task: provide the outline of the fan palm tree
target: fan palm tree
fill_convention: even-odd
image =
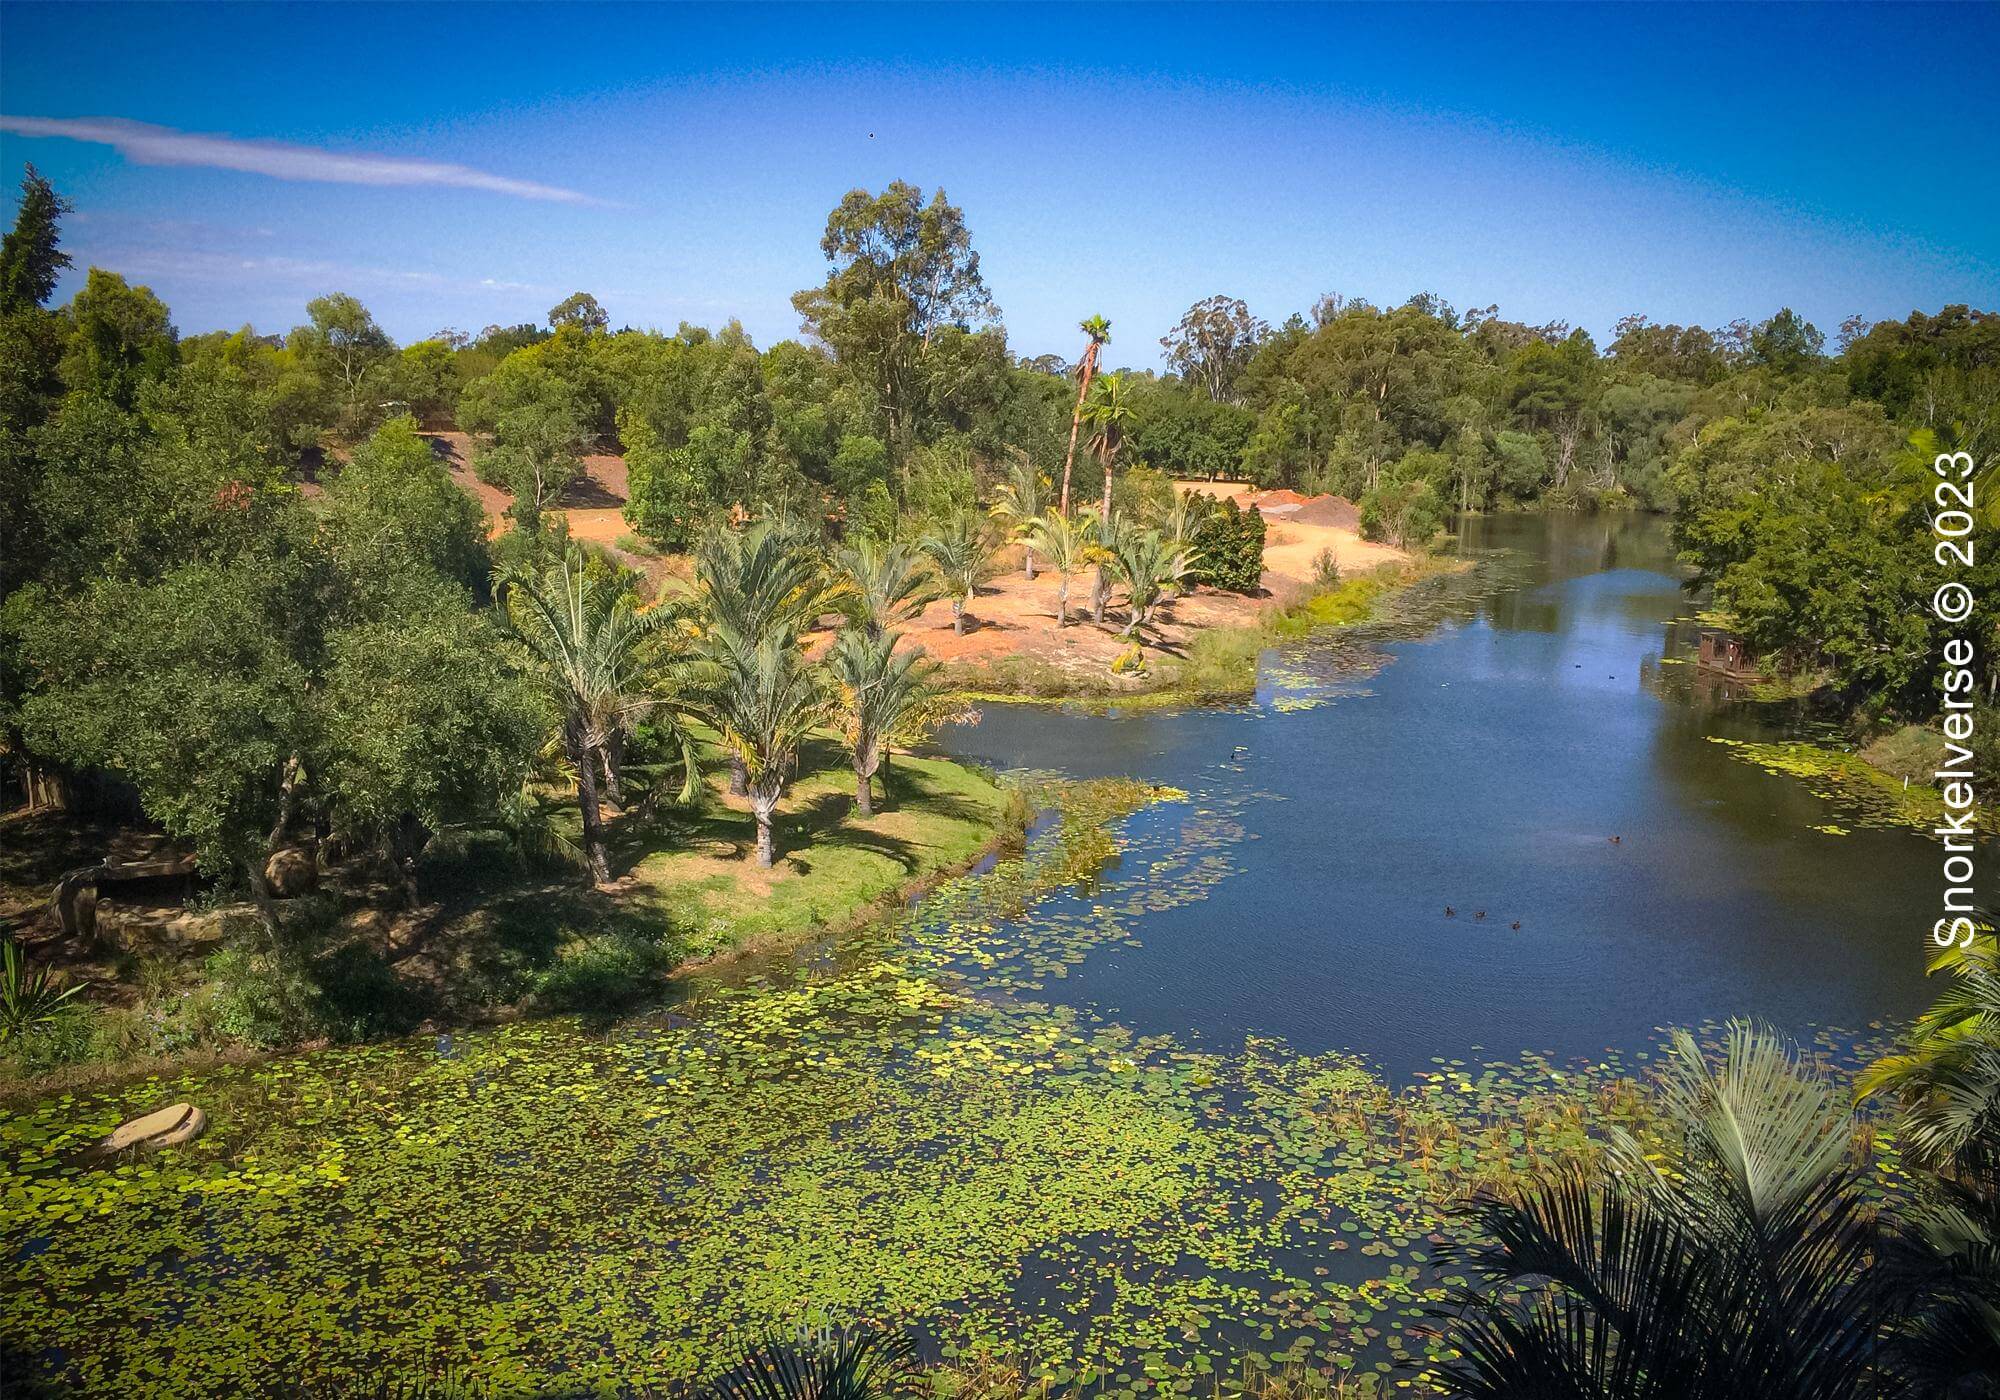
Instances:
[[[616,783],[612,754],[618,738],[636,717],[659,706],[661,698],[648,676],[652,638],[672,617],[668,608],[639,611],[631,591],[590,570],[581,550],[573,546],[538,576],[519,571],[504,572],[496,578],[495,593],[503,623],[529,654],[535,671],[557,706],[562,746],[577,776],[584,853],[594,884],[610,879],[600,811],[599,773]],[[689,783],[694,779],[693,755],[681,733]]]
[[[873,816],[872,779],[881,766],[890,742],[913,726],[936,702],[939,692],[933,682],[937,668],[920,646],[898,653],[898,635],[892,631],[873,636],[860,629],[845,629],[839,634],[827,660],[841,693],[843,730],[856,776],[856,812],[865,818]]]
[[[1623,1134],[1614,1144],[1609,1170],[1594,1176],[1572,1171],[1516,1197],[1483,1196],[1470,1213],[1488,1242],[1454,1252],[1477,1279],[1443,1330],[1456,1355],[1442,1366],[1449,1395],[1479,1397],[1591,1397],[1595,1400],[1856,1397],[1875,1394],[1880,1333],[1892,1315],[1890,1292],[1870,1263],[1882,1240],[1847,1160],[1852,1122],[1833,1083],[1800,1067],[1776,1035],[1735,1022],[1719,1071],[1710,1067],[1688,1035],[1677,1034],[1662,1085],[1662,1102],[1679,1144],[1663,1168]]]
[[[1159,531],[1148,528],[1125,531],[1108,566],[1125,586],[1129,616],[1123,635],[1136,636],[1140,628],[1149,622],[1167,590],[1184,578],[1190,565],[1189,557],[1176,542],[1166,540]]]
[[[975,595],[979,585],[992,577],[994,572],[992,543],[982,523],[970,512],[961,512],[919,541],[919,548],[926,555],[944,593],[950,602],[955,636],[964,635],[965,604]]]
[[[822,565],[816,537],[782,521],[760,523],[742,531],[718,529],[705,536],[696,549],[691,599],[698,622],[698,647],[711,685],[770,637],[794,646],[816,617],[842,603],[851,589],[847,579],[830,577]],[[746,795],[748,775],[739,756],[731,756],[729,791],[736,796]]]
[[[1049,482],[1026,457],[1020,457],[1011,467],[1007,480],[998,486],[989,513],[1017,537],[1025,535],[1032,524],[1049,506]],[[1036,575],[1036,561],[1032,537],[1025,540],[1024,569],[1027,580],[1032,582]]]
[[[1079,384],[1071,431],[1065,455],[1058,509],[1062,515],[1069,515],[1070,507],[1072,466],[1086,399],[1098,364],[1101,347],[1109,340],[1110,321],[1100,315],[1094,315],[1081,322],[1079,327],[1087,336],[1086,348],[1075,370]]]
[[[1134,415],[1123,372],[1115,372],[1102,377],[1083,410],[1084,420],[1091,426],[1090,449],[1101,463],[1104,474],[1100,514],[1109,519],[1112,508],[1112,486],[1115,463],[1122,449]]]
[[[719,639],[724,651],[711,663],[713,678],[693,706],[715,728],[744,775],[744,788],[756,825],[757,865],[768,870],[776,859],[772,816],[795,768],[800,751],[813,732],[833,718],[834,699],[818,669],[809,664],[793,638],[774,631],[754,643],[727,633]]]
[[[850,611],[871,638],[877,638],[896,623],[918,617],[929,597],[929,581],[921,554],[904,545],[882,543],[866,535],[855,544],[840,549],[835,562],[849,586]]]
[[[1097,561],[1102,550],[1097,541],[1092,517],[1086,515],[1080,519],[1058,511],[1048,511],[1032,522],[1029,528],[1029,537],[1042,553],[1048,566],[1060,576],[1057,597],[1057,628],[1067,627],[1070,580]]]
[[[1110,566],[1122,548],[1131,527],[1123,519],[1090,509],[1083,513],[1090,522],[1099,547],[1095,557],[1096,569],[1093,579],[1090,601],[1091,622],[1102,625],[1111,592]]]

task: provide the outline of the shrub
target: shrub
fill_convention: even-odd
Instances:
[[[1316,555],[1312,565],[1313,573],[1312,578],[1313,586],[1317,589],[1329,589],[1339,584],[1341,577],[1337,555],[1332,547],[1321,549]]]
[[[1260,589],[1266,521],[1258,510],[1240,510],[1234,502],[1226,499],[1217,502],[1196,526],[1192,542],[1196,555],[1189,575],[1197,582],[1238,593],[1254,593]]]

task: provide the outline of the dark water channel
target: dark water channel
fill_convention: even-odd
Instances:
[[[1236,870],[1203,901],[1143,917],[1143,948],[1106,948],[1072,971],[1061,993],[1145,1033],[1166,1032],[1224,1049],[1248,1033],[1280,1036],[1301,1050],[1356,1049],[1398,1075],[1442,1055],[1536,1051],[1567,1057],[1658,1042],[1656,1028],[1752,1014],[1789,1029],[1863,1026],[1908,1017],[1927,1000],[1921,969],[1924,910],[1937,899],[1937,853],[1928,838],[1907,830],[1815,831],[1841,815],[1796,779],[1759,770],[1710,737],[1774,741],[1798,735],[1789,712],[1732,698],[1689,665],[1698,631],[1660,519],[1630,516],[1530,516],[1467,521],[1459,547],[1480,564],[1469,574],[1425,584],[1394,624],[1321,636],[1264,657],[1257,703],[1233,709],[1097,715],[1029,706],[988,705],[978,726],[949,732],[953,750],[1000,767],[1139,776],[1229,804],[1245,835],[1229,852]],[[1185,807],[1142,814],[1138,822],[1185,820]]]

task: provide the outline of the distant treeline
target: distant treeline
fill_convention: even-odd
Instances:
[[[1370,534],[1421,545],[1458,509],[1639,507],[1673,511],[1685,554],[1762,655],[1853,703],[1919,720],[1934,713],[1930,461],[1936,451],[1963,447],[1980,463],[1979,530],[1996,523],[1991,474],[2000,386],[2000,320],[1960,305],[1871,326],[1850,318],[1830,354],[1822,332],[1790,310],[1712,330],[1626,317],[1607,347],[1562,322],[1532,326],[1421,294],[1392,309],[1331,295],[1271,326],[1234,297],[1203,298],[1161,342],[1169,371],[1096,372],[1119,348],[1115,329],[1092,317],[1078,360],[1013,355],[960,209],[906,184],[847,194],[828,217],[825,281],[794,296],[805,337],[758,349],[740,327],[621,330],[587,292],[567,297],[541,324],[448,331],[399,348],[352,295],[318,297],[290,333],[218,332],[182,338],[152,291],[95,267],[67,307],[47,308],[60,269],[61,197],[31,170],[0,274],[5,383],[0,408],[0,590],[79,598],[104,577],[152,578],[175,561],[205,558],[224,502],[230,531],[262,530],[257,505],[316,471],[331,482],[349,448],[395,417],[473,433],[478,474],[512,493],[515,525],[499,549],[529,549],[590,451],[622,451],[629,465],[632,533],[659,548],[683,549],[716,519],[783,512],[823,519],[842,531],[890,536],[909,518],[942,520],[990,499],[993,483],[1022,468],[1077,480],[1081,502],[1116,468],[1118,502],[1158,496],[1166,477],[1233,477],[1356,498]],[[1968,579],[1984,602],[1966,628],[1990,643],[1997,616],[1989,550]],[[9,726],[36,679],[11,641],[4,656]],[[1997,677],[1989,644],[1981,680],[1989,695]]]

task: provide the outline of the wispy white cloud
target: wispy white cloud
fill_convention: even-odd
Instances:
[[[136,165],[224,168],[283,179],[381,186],[440,186],[473,189],[520,198],[578,204],[602,203],[577,191],[488,173],[456,164],[190,132],[119,118],[52,118],[0,115],[0,131],[31,137],[57,137],[111,146]]]

